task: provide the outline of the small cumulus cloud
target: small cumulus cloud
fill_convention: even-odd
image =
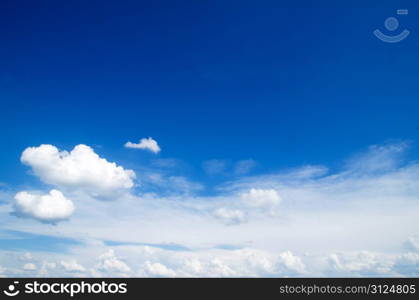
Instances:
[[[99,256],[99,263],[97,264],[95,269],[102,274],[108,276],[120,276],[124,277],[128,276],[131,271],[131,268],[123,261],[116,256],[114,251],[115,250],[111,249]]]
[[[16,215],[20,216],[30,217],[43,222],[50,222],[54,223],[60,221],[68,219],[73,213],[75,209],[73,202],[65,197],[60,191],[52,189],[48,194],[34,194],[24,191],[20,192],[15,195],[15,199],[14,206]]]
[[[280,262],[290,273],[295,272],[295,275],[300,274],[302,274],[306,273],[306,268],[300,257],[296,256],[290,251],[285,251],[287,252],[284,252],[279,255]]]
[[[174,277],[176,276],[176,272],[166,266],[162,264],[157,262],[153,263],[146,261],[140,271],[140,276],[153,277]]]
[[[139,143],[135,143],[129,142],[126,143],[125,146],[127,148],[137,149],[148,150],[156,154],[160,152],[161,150],[160,146],[158,145],[157,141],[150,137],[148,138],[142,138]]]
[[[352,276],[382,276],[390,273],[394,263],[390,257],[384,257],[375,253],[367,251],[358,251],[356,252],[352,252],[332,253],[326,258],[327,264],[326,268],[330,268],[327,272],[334,275],[346,275],[350,274]]]

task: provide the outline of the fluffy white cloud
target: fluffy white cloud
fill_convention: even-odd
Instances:
[[[135,175],[134,171],[125,169],[100,157],[94,151],[91,147],[82,144],[76,146],[71,152],[61,151],[52,145],[42,145],[38,147],[29,147],[21,154],[21,161],[25,164],[31,166],[34,172],[43,182],[65,188],[79,189],[87,192],[94,196],[109,196],[116,192],[133,188]]]
[[[130,267],[116,256],[113,249],[110,249],[110,250],[106,252],[99,256],[99,258],[100,262],[97,264],[95,269],[102,273],[103,274],[109,276],[128,276],[131,271]]]
[[[306,269],[305,266],[302,261],[298,256],[293,255],[293,253],[289,251],[285,251],[287,252],[282,253],[279,255],[280,259],[280,261],[289,271],[294,272],[297,274],[302,274],[306,273]]]
[[[306,274],[306,267],[301,258],[289,251],[277,253],[270,253],[266,251],[246,248],[235,250],[227,250],[211,249],[196,251],[170,251],[159,249],[154,249],[145,254],[143,250],[141,255],[137,251],[137,259],[146,259],[140,270],[141,276],[158,277],[234,277],[281,276],[287,276],[296,275],[300,276]],[[154,262],[150,263],[151,258]]]
[[[329,274],[336,275],[365,276],[379,276],[388,275],[392,273],[395,258],[393,257],[380,255],[369,251],[359,251],[353,252],[332,253],[326,258],[327,264],[328,262],[327,268],[331,268],[325,272]]]
[[[161,149],[158,144],[153,138],[149,137],[150,138],[142,138],[139,143],[126,142],[125,147],[127,148],[140,149],[144,150],[148,150],[152,152],[157,154],[158,153],[162,150]]]
[[[164,265],[160,263],[151,263],[147,260],[140,271],[140,276],[155,277],[174,277],[176,276],[176,272],[170,269]]]
[[[24,270],[27,271],[33,271],[37,269],[35,264],[31,263],[26,263],[23,267]]]
[[[40,221],[47,222],[56,222],[68,219],[73,213],[75,208],[73,202],[65,197],[60,191],[52,189],[49,193],[44,195],[34,194],[24,191],[20,192],[15,195],[15,200],[14,205],[16,214],[34,218]]]
[[[216,209],[213,213],[214,216],[219,219],[223,222],[229,225],[239,224],[244,222],[246,218],[246,216],[244,212],[238,209],[230,209],[223,207]]]

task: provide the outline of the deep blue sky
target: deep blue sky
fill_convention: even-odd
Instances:
[[[69,150],[76,144],[84,143],[94,147],[99,154],[128,168],[152,158],[152,154],[123,149],[125,141],[151,136],[158,141],[163,150],[159,157],[173,157],[184,160],[197,169],[208,159],[228,159],[233,161],[251,158],[259,162],[259,171],[269,171],[308,164],[325,164],[333,167],[350,154],[389,139],[412,140],[414,151],[419,141],[419,61],[419,3],[414,1],[111,1],[10,1],[2,0],[0,6],[0,125],[2,129],[0,153],[0,182],[24,184],[26,168],[19,163],[20,152],[27,147],[47,143]],[[397,8],[409,8],[409,16],[399,16],[401,27],[411,30],[411,36],[400,44],[386,44],[376,39],[371,32],[377,28],[383,29],[383,20],[395,15]]]

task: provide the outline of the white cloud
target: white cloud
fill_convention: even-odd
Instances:
[[[140,149],[144,150],[148,150],[152,152],[157,154],[158,153],[162,150],[161,149],[158,144],[153,138],[149,137],[150,138],[142,138],[139,143],[126,142],[125,147],[127,148]]]
[[[218,203],[219,207],[212,211],[212,215],[227,225],[238,225],[246,222],[254,217],[258,216],[263,218],[267,216],[273,217],[277,215],[277,208],[281,201],[282,200],[277,191],[273,189],[258,189],[252,188],[244,192],[240,193],[237,195],[233,195],[214,203]]]
[[[228,225],[232,225],[239,224],[245,222],[246,218],[246,216],[244,212],[238,209],[230,209],[223,207],[216,209],[213,213],[214,216],[220,220]]]
[[[100,157],[95,153],[93,149],[85,145],[77,145],[71,152],[63,151],[59,151],[55,146],[49,145],[42,145],[38,147],[29,147],[22,153],[21,160],[24,164],[31,166],[34,172],[43,182],[64,188],[67,188],[86,191],[93,196],[108,196],[120,191],[128,190],[133,187],[135,175],[134,171],[125,169]]]
[[[414,253],[410,252],[401,255],[397,258],[394,265],[394,269],[401,275],[407,276],[418,277],[419,271],[419,253]]]
[[[354,252],[350,252],[332,253],[325,259],[327,262],[326,270],[327,274],[345,276],[379,276],[388,275],[394,273],[393,267],[395,259],[395,257],[387,256],[367,251],[358,251]]]
[[[305,266],[302,261],[298,256],[292,255],[294,254],[289,251],[285,251],[287,252],[284,252],[279,255],[281,263],[286,267],[289,271],[294,272],[297,274],[302,274],[306,273],[306,269]]]
[[[65,197],[60,191],[52,189],[49,193],[44,195],[34,194],[24,191],[20,192],[15,195],[15,203],[14,201],[15,212],[19,215],[30,217],[45,222],[56,222],[68,219],[73,213],[75,208],[73,202]]]
[[[96,266],[95,270],[96,269],[100,272],[104,273],[104,275],[109,276],[128,276],[131,271],[130,267],[116,256],[113,249],[110,249],[110,250],[106,252],[99,256],[100,261]]]
[[[130,270],[142,270],[149,261],[148,273],[143,276],[169,276],[174,272],[176,276],[191,277],[256,276],[419,276],[418,253],[415,247],[419,220],[419,164],[414,161],[403,163],[399,146],[389,146],[385,148],[370,147],[367,154],[359,155],[339,170],[333,171],[321,166],[308,166],[259,176],[243,177],[216,188],[218,195],[200,196],[175,192],[167,196],[160,191],[169,182],[165,176],[154,179],[161,184],[154,194],[118,196],[115,202],[95,201],[89,197],[72,198],[79,209],[69,222],[64,222],[57,226],[46,226],[9,216],[6,205],[0,206],[0,227],[31,233],[70,238],[83,242],[92,238],[96,243],[67,247],[68,253],[48,254],[48,260],[53,259],[57,262],[75,259],[86,268],[88,276],[124,276],[139,275]],[[238,226],[226,226],[215,219],[214,212],[221,208],[231,211],[241,211],[247,218]],[[115,253],[102,258],[97,264],[97,257],[108,249],[104,241],[116,241]],[[8,260],[9,256],[0,252],[0,263],[11,275],[12,264]],[[49,269],[49,275],[62,274],[63,268]],[[362,168],[364,159],[368,168]],[[374,155],[378,155],[380,159],[373,159]]]
[[[419,235],[417,235],[409,237],[407,241],[406,242],[406,246],[407,246],[409,250],[418,251],[419,251]]]
[[[409,146],[408,142],[400,142],[398,143],[387,143],[383,145],[373,145],[368,148],[368,151],[363,152],[356,155],[347,161],[346,166],[349,171],[354,172],[361,172],[364,174],[375,172],[383,172],[392,170],[396,168],[400,165],[401,161],[401,157]]]
[[[209,249],[197,251],[190,251],[184,252],[156,249],[146,254],[146,261],[141,268],[140,276],[161,277],[237,277],[280,276],[300,276],[306,274],[306,267],[301,258],[288,251],[278,253],[272,253],[255,249],[246,248],[235,250],[221,250]],[[153,259],[154,263],[150,263],[150,259]],[[141,260],[141,255],[136,257]],[[137,255],[141,254],[137,252]]]
[[[253,188],[249,191],[244,193],[241,196],[242,201],[248,206],[250,207],[264,209],[273,214],[275,208],[280,204],[281,198],[276,190],[272,189],[257,189]]]
[[[70,261],[61,261],[60,263],[63,268],[68,272],[85,272],[86,270],[83,266],[78,263],[77,262],[76,260],[72,260]]]
[[[24,270],[27,271],[33,271],[37,269],[35,264],[31,263],[26,263],[23,267]]]
[[[176,272],[168,268],[164,265],[160,263],[151,263],[147,260],[140,271],[140,276],[155,277],[174,277],[176,276]]]
[[[365,276],[370,277],[417,276],[419,269],[419,254],[411,252],[399,254],[389,254],[368,251],[308,253],[299,253],[288,251],[272,251],[252,248],[232,249],[219,249],[211,248],[177,251],[148,246],[126,245],[116,246],[109,250],[102,245],[89,244],[70,249],[70,253],[35,253],[35,259],[43,261],[39,276],[48,276],[125,277],[130,276],[153,277],[286,277],[312,276],[354,277]],[[27,271],[13,267],[19,260],[19,255],[14,255],[9,252],[0,251],[0,264],[7,266],[3,270],[7,276],[23,276]],[[99,258],[100,263],[95,265],[97,258],[97,253],[105,253]],[[75,259],[83,261],[86,268],[77,263]],[[124,256],[124,261],[118,259],[119,255]],[[130,270],[139,270],[136,274]],[[47,257],[49,261],[42,260]]]

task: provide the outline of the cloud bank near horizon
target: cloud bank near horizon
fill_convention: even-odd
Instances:
[[[405,159],[404,154],[410,145],[403,142],[372,146],[345,161],[339,171],[332,172],[325,166],[307,166],[279,172],[234,178],[216,188],[217,194],[212,196],[200,195],[199,190],[186,194],[180,190],[169,195],[164,195],[139,189],[134,191],[133,186],[142,180],[141,176],[101,157],[90,146],[78,145],[71,152],[61,151],[51,144],[27,148],[22,154],[22,162],[30,167],[40,181],[66,191],[52,190],[48,193],[23,191],[17,193],[12,202],[5,200],[0,203],[2,234],[13,236],[13,231],[77,241],[80,245],[67,247],[68,253],[31,253],[36,259],[27,260],[18,268],[3,258],[6,252],[0,253],[0,264],[3,275],[32,274],[38,276],[61,274],[92,276],[151,276],[155,277],[200,276],[417,276],[419,272],[418,232],[419,218],[419,163]],[[113,201],[100,201],[102,196],[113,195]],[[11,212],[28,217],[18,219]],[[48,221],[55,222],[56,226],[48,225]]]

